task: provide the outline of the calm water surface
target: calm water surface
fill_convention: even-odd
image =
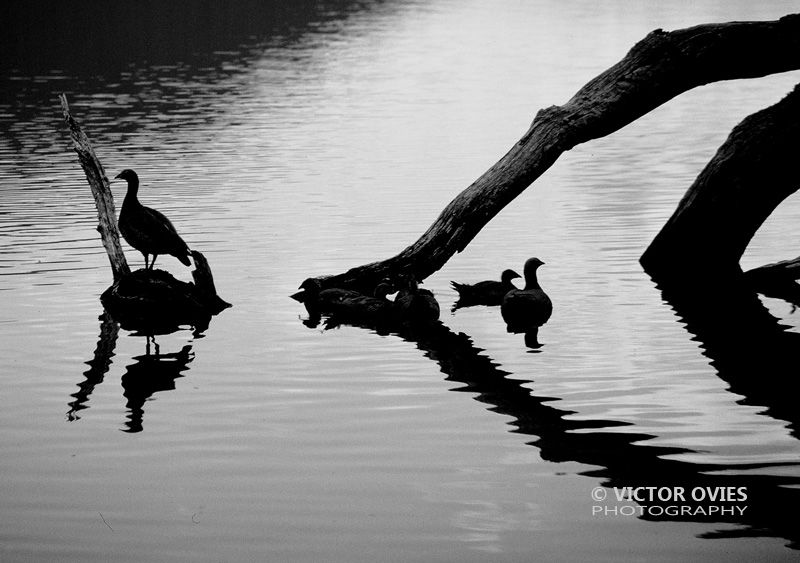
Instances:
[[[772,386],[775,362],[737,364],[739,354],[759,357],[765,328],[743,325],[740,351],[715,345],[671,306],[638,264],[637,259],[736,122],[783,97],[799,80],[799,73],[712,85],[685,94],[616,134],[573,150],[488,225],[467,249],[425,282],[442,303],[444,328],[433,337],[403,338],[350,326],[328,331],[304,326],[305,310],[288,296],[309,275],[330,274],[392,255],[414,241],[450,199],[491,165],[520,137],[539,108],[563,103],[585,82],[621,58],[646,32],[716,21],[775,18],[793,11],[794,2],[470,2],[442,0],[258,7],[245,15],[226,5],[204,11],[112,14],[84,41],[80,25],[60,44],[47,30],[66,14],[20,16],[15,50],[5,45],[0,112],[0,394],[0,561],[257,561],[781,560],[797,557],[797,527],[762,507],[772,501],[796,507],[800,491],[798,418],[780,385]],[[133,167],[142,178],[141,200],[166,212],[192,247],[207,254],[221,295],[234,304],[199,335],[188,329],[156,337],[158,347],[102,318],[99,296],[112,279],[97,233],[93,201],[63,125],[56,96],[62,90],[91,138],[109,176]],[[486,279],[535,255],[547,262],[539,274],[556,307],[534,350],[506,330],[497,308],[449,310],[456,297],[448,282]],[[593,516],[594,505],[615,507],[613,486],[747,486],[745,517]],[[793,256],[800,199],[788,199],[757,235],[742,263],[746,268]],[[790,305],[763,299],[790,335],[800,324]],[[189,274],[176,260],[162,256],[158,264],[186,280]],[[129,262],[138,268],[142,256],[125,246]],[[592,499],[596,487],[610,496],[604,503]],[[112,185],[119,206],[126,186]]]

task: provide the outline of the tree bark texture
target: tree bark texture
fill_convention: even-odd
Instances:
[[[655,30],[638,42],[622,60],[586,84],[564,106],[553,106],[539,111],[526,134],[495,164],[447,205],[436,220],[418,240],[394,257],[354,268],[344,273],[318,278],[323,287],[349,287],[367,290],[384,277],[391,277],[401,272],[411,273],[420,281],[440,269],[452,255],[463,250],[489,221],[549,168],[561,154],[579,144],[613,133],[676,96],[695,87],[716,81],[757,77],[800,68],[800,14],[765,22],[738,22],[702,25],[670,32]]]
[[[780,203],[800,187],[800,170],[797,166],[797,149],[800,144],[800,85],[779,102],[744,119],[732,132],[684,196],[677,209],[642,256],[641,262],[648,272],[659,280],[688,272],[725,276],[740,272],[739,261],[756,231]]]
[[[99,223],[97,229],[100,233],[103,245],[107,253],[112,270],[113,280],[117,281],[122,277],[130,273],[130,269],[128,265],[121,246],[113,198],[105,172],[91,145],[88,137],[70,113],[66,95],[61,93],[59,97],[64,117],[68,125],[74,148],[78,156],[95,200]]]
[[[188,283],[176,279],[166,271],[141,269],[131,273],[122,249],[113,199],[103,167],[96,155],[87,136],[75,119],[71,116],[65,95],[61,93],[60,98],[65,119],[69,127],[74,146],[91,188],[97,208],[99,223],[98,228],[111,265],[114,282],[101,296],[101,301],[108,312],[126,328],[150,331],[169,331],[182,324],[191,324],[196,327],[207,326],[209,319],[231,305],[217,295],[212,273],[207,260],[201,252],[192,250],[195,268],[192,272],[194,283]]]

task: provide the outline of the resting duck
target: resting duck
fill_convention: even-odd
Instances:
[[[440,315],[440,307],[431,291],[418,288],[418,282],[413,276],[401,276],[399,281],[400,289],[394,301],[394,306],[398,313],[401,319],[414,322],[430,322],[438,320]]]
[[[539,285],[537,277],[537,269],[544,264],[540,259],[534,257],[526,261],[524,268],[525,289],[512,289],[504,296],[501,306],[501,313],[510,332],[526,332],[531,329],[542,325],[548,320],[552,312],[552,302]]]
[[[451,280],[451,285],[460,296],[454,306],[454,310],[460,307],[465,307],[475,305],[483,305],[492,306],[501,305],[504,297],[511,290],[517,289],[511,281],[522,276],[510,269],[506,269],[501,274],[500,281],[492,280],[483,281],[473,284],[462,284]]]
[[[290,296],[294,299],[305,304],[308,309],[309,307],[320,310],[328,311],[337,304],[344,299],[362,296],[362,294],[356,291],[337,288],[322,289],[320,282],[316,279],[312,278],[307,278],[299,287],[300,291]]]
[[[338,288],[321,289],[321,284],[317,279],[309,278],[302,283],[299,288],[303,291],[295,293],[291,297],[305,304],[309,312],[335,314],[343,317],[365,319],[382,316],[390,317],[393,312],[393,302],[386,297],[394,290],[387,281],[383,281],[376,286],[372,296],[365,295],[357,291]]]
[[[126,180],[128,185],[118,222],[120,232],[129,245],[143,254],[145,262],[145,269],[152,269],[158,254],[166,254],[174,256],[182,263],[187,266],[191,266],[190,255],[190,250],[167,217],[158,211],[141,204],[138,199],[139,178],[135,171],[127,168],[115,177]],[[148,262],[148,255],[153,255],[152,261]]]
[[[337,316],[343,319],[348,319],[368,321],[387,321],[392,319],[395,312],[394,303],[386,297],[393,292],[393,288],[387,283],[382,282],[377,285],[373,292],[373,296],[361,295],[345,297],[339,300],[332,308],[332,312]]]

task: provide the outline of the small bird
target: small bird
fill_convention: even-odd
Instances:
[[[459,297],[453,308],[454,310],[461,307],[466,307],[474,305],[483,305],[492,306],[501,305],[504,297],[510,290],[517,289],[511,280],[522,277],[512,269],[507,269],[502,272],[500,281],[492,280],[483,281],[472,284],[462,284],[451,280],[451,285],[458,293]]]
[[[501,306],[501,314],[507,325],[509,332],[527,332],[544,324],[551,316],[553,307],[550,299],[540,286],[537,277],[537,269],[544,264],[540,259],[534,257],[527,260],[524,266],[525,289],[512,289],[504,296]]]
[[[391,321],[394,316],[394,303],[386,298],[394,289],[388,284],[381,281],[375,288],[372,296],[362,295],[343,297],[331,308],[332,312],[340,318],[364,321]]]
[[[321,284],[317,279],[309,278],[300,285],[301,291],[290,296],[296,300],[304,303],[309,314],[316,316],[323,314],[334,315],[340,320],[349,321],[383,322],[392,320],[395,315],[394,303],[386,298],[394,290],[387,281],[383,281],[376,286],[373,292],[373,296],[368,296],[357,291],[339,288],[333,288],[321,289]]]
[[[128,185],[118,222],[120,232],[126,241],[135,249],[143,254],[145,262],[145,269],[152,269],[158,254],[166,254],[174,256],[182,263],[187,266],[191,265],[189,247],[178,234],[174,226],[163,214],[156,210],[142,205],[138,199],[139,178],[135,171],[127,168],[115,177],[126,180]],[[148,263],[148,255],[153,255],[152,260]]]
[[[432,292],[418,287],[418,282],[413,276],[401,275],[399,281],[400,290],[394,300],[394,305],[401,319],[412,322],[432,322],[438,320],[440,315],[440,307]]]
[[[290,296],[294,299],[305,304],[307,308],[329,311],[334,306],[344,299],[362,296],[362,294],[356,291],[338,288],[333,288],[323,289],[319,281],[313,278],[308,278],[302,282],[298,289],[302,290]]]

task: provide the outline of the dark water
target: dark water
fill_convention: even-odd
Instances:
[[[0,560],[374,561],[667,560],[778,560],[796,557],[799,537],[791,515],[800,495],[796,370],[784,367],[796,345],[798,314],[779,300],[747,301],[732,293],[685,298],[662,293],[638,266],[638,257],[732,127],[747,115],[779,100],[798,82],[798,73],[708,86],[685,94],[613,136],[573,150],[489,224],[467,249],[425,282],[443,304],[443,327],[429,334],[379,334],[362,328],[308,329],[303,308],[287,297],[307,276],[332,273],[394,254],[416,239],[448,201],[502,155],[523,134],[537,109],[566,101],[583,83],[621,58],[646,32],[716,21],[776,18],[793,10],[792,2],[676,2],[637,4],[622,2],[441,2],[220,3],[210,6],[145,3],[105,10],[91,3],[3,5],[2,20],[14,23],[1,41],[0,139],[0,367]],[[209,258],[220,294],[234,304],[199,335],[188,329],[156,337],[157,346],[105,318],[98,297],[111,281],[88,186],[70,146],[55,95],[64,90],[110,176],[133,167],[142,177],[141,199],[168,214],[188,242]],[[449,310],[456,297],[448,282],[487,279],[535,254],[546,261],[539,278],[555,303],[555,314],[539,332],[540,349],[527,348],[521,336],[508,334],[496,308]],[[649,504],[614,501],[614,487],[744,487],[743,514],[699,516],[592,514],[595,506],[626,509]],[[743,261],[745,268],[792,256],[800,201],[788,199],[757,235]],[[188,280],[178,261],[162,256],[159,265]],[[125,246],[134,268],[142,257]],[[113,185],[119,205],[125,185]]]

